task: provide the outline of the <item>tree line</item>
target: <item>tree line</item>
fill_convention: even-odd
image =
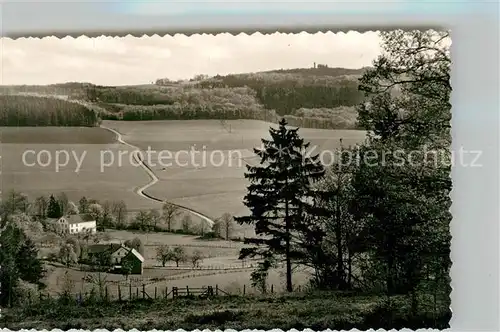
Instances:
[[[5,193],[0,206],[0,242],[2,246],[0,253],[0,305],[14,305],[25,297],[26,293],[37,289],[42,290],[47,286],[43,283],[43,261],[39,254],[39,247],[55,248],[44,258],[48,261],[57,262],[69,267],[79,264],[89,271],[107,271],[111,265],[109,253],[105,253],[89,256],[89,246],[111,240],[109,234],[101,232],[106,229],[122,229],[147,232],[169,232],[200,236],[206,239],[231,239],[234,228],[234,220],[228,212],[215,220],[213,227],[209,229],[207,224],[194,222],[189,215],[184,215],[178,206],[165,202],[160,210],[139,211],[131,217],[124,201],[101,201],[82,197],[75,203],[63,192],[56,195],[41,195],[31,201],[27,195],[12,190]],[[204,257],[203,253],[196,249],[192,252],[187,252],[184,247],[176,246],[172,247],[162,246],[157,248],[156,259],[163,265],[170,260],[178,264],[188,262],[195,268],[199,266]],[[56,221],[61,217],[74,214],[86,214],[96,221],[98,233],[87,230],[71,235]],[[141,240],[137,237],[123,242],[126,247],[135,249],[144,256],[144,246]],[[132,266],[124,266],[120,273],[129,276]]]
[[[0,126],[78,126],[93,127],[99,125],[99,118],[96,112],[84,106],[58,99],[45,97],[14,95],[0,95]]]
[[[78,94],[80,95],[84,92],[86,88],[94,84],[89,83],[79,82],[68,82],[66,83],[62,83],[46,85],[6,85],[0,86],[0,94],[16,94],[31,93],[47,95],[74,95]]]
[[[205,238],[216,238],[231,240],[234,228],[234,221],[231,215],[226,213],[215,219],[211,229],[205,222],[195,223],[190,214],[184,213],[180,207],[168,202],[164,202],[161,209],[141,210],[131,214],[124,201],[101,201],[83,196],[75,203],[63,192],[56,195],[42,195],[37,197],[31,202],[26,195],[12,190],[7,193],[0,207],[3,220],[8,220],[9,216],[22,213],[42,221],[57,219],[67,215],[82,214],[89,215],[96,223],[98,232],[110,229],[139,231],[150,232],[170,232],[191,235],[199,235]],[[58,224],[52,225],[49,221],[51,231],[60,234],[63,230],[58,228]]]
[[[287,291],[293,291],[292,276],[294,268],[307,268],[312,274],[312,284],[318,289],[359,290],[379,293],[387,299],[386,308],[391,308],[391,298],[402,295],[408,299],[411,315],[415,316],[430,297],[436,311],[449,312],[450,222],[451,164],[436,160],[437,152],[450,157],[450,87],[449,76],[450,65],[449,48],[441,43],[449,34],[417,31],[382,32],[383,54],[360,79],[360,88],[368,100],[357,107],[360,122],[369,132],[367,141],[359,146],[349,147],[340,145],[335,164],[327,167],[320,163],[317,155],[307,155],[309,144],[300,137],[298,128],[288,129],[286,120],[282,119],[277,128],[270,128],[270,140],[262,140],[264,148],[254,150],[262,162],[257,166],[247,166],[246,178],[250,181],[244,203],[252,211],[249,215],[236,217],[237,223],[254,225],[257,237],[244,239],[246,243],[254,246],[240,250],[240,258],[259,257],[262,261],[252,274],[253,284],[265,285],[269,269],[284,261],[286,268],[285,280]],[[425,149],[432,151],[431,158],[421,153],[418,160],[409,153]],[[397,86],[401,92],[395,96],[390,90]]]
[[[231,120],[244,119],[249,119],[269,121],[275,121],[277,117],[273,111],[263,109],[257,105],[243,106],[239,106],[231,104],[222,105],[200,104],[191,104],[160,105],[150,106],[100,104],[104,109],[112,110],[101,114],[103,120],[145,121],[150,120],[180,120],[219,119]]]
[[[300,108],[334,108],[342,106],[353,106],[359,104],[363,99],[363,94],[358,91],[358,84],[357,80],[347,79],[342,80],[337,77],[314,77],[298,75],[283,75],[272,73],[260,73],[258,74],[247,74],[219,76],[197,83],[196,86],[204,89],[245,87],[246,86],[254,90],[259,101],[265,108],[274,110],[281,116],[289,114]]]
[[[44,87],[9,87],[3,92],[20,93],[64,94],[75,100],[84,100],[94,105],[94,109],[57,99],[36,96],[4,95],[0,101],[5,104],[0,124],[12,126],[97,126],[100,120],[124,120],[128,121],[155,120],[228,119],[251,119],[278,122],[281,116],[287,116],[288,120],[298,125],[317,128],[337,128],[350,129],[355,127],[355,121],[345,121],[341,118],[333,116],[327,120],[316,116],[304,116],[295,114],[296,109],[334,109],[340,106],[351,106],[357,104],[362,96],[357,89],[356,80],[339,77],[268,73],[220,76],[210,79],[204,78],[200,81],[190,85],[177,85],[145,87],[111,87],[82,83],[69,83]]]

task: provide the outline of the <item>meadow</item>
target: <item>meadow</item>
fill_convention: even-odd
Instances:
[[[186,330],[225,329],[243,330],[247,329],[266,330],[277,329],[288,330],[293,329],[302,330],[306,328],[316,331],[330,329],[330,330],[409,329],[415,330],[424,328],[441,329],[448,329],[451,312],[441,312],[434,316],[428,308],[418,315],[411,317],[409,303],[403,297],[393,297],[393,310],[387,310],[377,296],[372,294],[343,293],[339,292],[314,292],[308,293],[300,292],[289,294],[273,294],[249,296],[223,296],[205,299],[182,298],[178,299],[140,300],[117,302],[91,302],[81,305],[47,301],[26,307],[3,310],[0,321],[4,327],[12,330],[29,329],[35,326],[39,329],[103,329],[174,330],[181,327]]]
[[[159,206],[158,204],[139,196],[133,191],[138,187],[148,182],[150,177],[140,168],[125,162],[120,168],[117,164],[101,173],[100,162],[100,155],[101,151],[109,150],[118,152],[129,148],[115,141],[115,135],[101,128],[35,127],[1,127],[2,141],[0,146],[2,153],[2,191],[7,192],[12,189],[26,194],[31,201],[41,195],[58,194],[62,192],[66,193],[69,199],[76,202],[83,196],[100,200],[114,200],[118,198],[123,199],[127,205],[136,209],[147,209]],[[60,168],[56,168],[56,151],[67,151],[69,156],[65,166],[66,156],[59,152],[59,160]],[[39,154],[41,163],[36,161],[36,154],[44,150],[49,152]],[[26,155],[26,164],[23,160],[23,154],[30,150],[36,152]],[[49,164],[49,154],[51,159]]]
[[[237,216],[248,212],[242,201],[248,183],[244,178],[245,165],[257,163],[252,149],[261,145],[260,140],[269,136],[268,130],[272,123],[255,120],[233,120],[229,121],[209,120],[173,120],[169,121],[103,121],[102,126],[111,128],[122,134],[125,141],[145,151],[149,149],[158,153],[151,153],[151,169],[160,180],[144,192],[159,199],[185,206],[215,219],[225,213]],[[130,212],[144,209],[161,208],[161,204],[138,195],[134,192],[151,181],[150,177],[129,158],[133,149],[116,141],[115,134],[103,128],[65,127],[2,127],[3,178],[2,189],[5,193],[11,189],[25,193],[31,200],[42,194],[47,195],[65,192],[70,200],[77,201],[83,196],[100,200],[123,200]],[[364,131],[348,130],[328,130],[301,128],[300,134],[316,148],[315,152],[332,151],[339,147],[341,138],[344,145],[352,145],[361,142],[365,136]],[[35,154],[27,155],[26,160],[32,167],[23,162],[23,153],[28,150],[37,152],[48,150],[53,161],[45,168],[36,162]],[[247,236],[253,234],[250,228],[236,226],[235,236]],[[159,151],[168,151],[173,156],[161,163],[157,160]],[[56,168],[56,151],[66,150],[69,156],[59,155],[61,167]],[[46,153],[41,158],[42,164],[48,162]],[[192,215],[194,223],[200,219]],[[328,152],[324,157],[328,164]],[[189,155],[193,148],[196,152]],[[101,169],[103,160],[106,164]],[[67,156],[68,162],[64,164]],[[81,160],[80,166],[77,159]]]
[[[93,290],[99,289],[99,284],[94,281],[84,280],[86,276],[100,277],[110,299],[118,299],[118,287],[122,287],[122,293],[128,295],[129,287],[133,287],[133,294],[144,289],[151,297],[156,292],[161,293],[167,288],[188,286],[193,288],[217,285],[223,291],[235,294],[242,293],[245,286],[247,293],[254,293],[258,291],[251,287],[250,273],[256,266],[257,261],[251,260],[242,261],[238,259],[239,251],[244,245],[239,242],[221,240],[201,241],[198,237],[166,233],[148,233],[114,230],[107,230],[101,234],[107,234],[111,242],[131,240],[135,238],[140,239],[144,247],[144,271],[142,275],[133,275],[126,277],[120,274],[88,272],[77,266],[67,267],[59,263],[49,262],[45,263],[46,272],[44,281],[47,286],[43,293],[56,297],[65,289],[74,294],[88,294]],[[174,247],[179,246],[183,247],[188,255],[195,251],[200,251],[203,257],[195,269],[189,260],[179,263],[178,267],[172,260],[163,265],[157,260],[156,255],[157,248],[163,245]],[[276,293],[284,290],[282,279],[284,271],[282,266],[271,270],[268,281]],[[310,275],[305,271],[297,271],[294,275],[295,285],[305,285]],[[52,246],[41,248],[40,253],[41,258],[46,258],[50,253],[57,254],[59,247]]]
[[[261,138],[269,138],[269,128],[275,124],[256,120],[234,120],[222,122],[215,120],[179,121],[136,121],[132,122],[116,121],[103,121],[102,125],[113,129],[121,133],[125,141],[145,151],[150,150],[151,168],[159,178],[158,182],[145,190],[149,195],[191,208],[212,218],[216,218],[226,213],[233,215],[241,215],[249,212],[242,202],[248,182],[244,177],[247,163],[252,165],[258,162],[252,149],[261,146]],[[362,142],[365,137],[365,131],[349,130],[329,130],[302,128],[298,132],[315,148],[314,153],[328,152],[323,155],[325,164],[330,162],[331,153],[340,146],[340,138],[345,146],[353,145]],[[235,232],[238,236],[252,236],[252,228],[237,226]],[[166,160],[158,160],[160,151],[168,151],[171,157]],[[194,147],[195,153],[187,154]]]

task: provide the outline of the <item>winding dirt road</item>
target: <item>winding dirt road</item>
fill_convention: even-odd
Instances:
[[[137,147],[123,140],[121,133],[111,128],[101,125],[100,127],[109,131],[115,134],[118,142],[134,149],[134,158],[147,173],[151,180],[150,182],[135,190],[136,194],[144,198],[158,202],[165,203],[166,201],[152,196],[144,192],[147,189],[159,181],[158,177],[154,173],[146,163],[141,159],[140,154],[141,150]],[[35,93],[18,93],[19,95],[34,96],[57,99],[64,100],[68,102],[76,103],[91,109],[95,106],[83,101],[70,99],[68,95],[47,95]],[[172,203],[171,204],[206,221],[211,229],[215,221],[209,217],[187,207]]]
[[[144,192],[147,189],[158,182],[159,180],[155,173],[151,169],[145,162],[141,157],[140,153],[141,151],[138,147],[131,144],[123,140],[122,134],[115,130],[111,128],[101,125],[100,127],[109,131],[115,134],[118,142],[134,149],[134,158],[139,165],[143,168],[148,175],[150,177],[151,181],[145,185],[135,190],[136,194],[144,198],[152,200],[158,202],[164,203],[165,201],[158,198],[152,196]],[[211,218],[187,207],[172,203],[169,203],[204,220],[207,222],[210,228],[213,226],[214,222]]]

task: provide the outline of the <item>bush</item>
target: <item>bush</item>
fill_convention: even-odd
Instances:
[[[215,232],[211,231],[209,232],[207,232],[200,236],[199,239],[204,239],[208,240],[215,239],[222,239],[222,237],[218,236],[217,235]]]
[[[411,311],[407,300],[403,298],[393,298],[390,302],[383,300],[378,304],[365,316],[364,325],[374,329],[401,329],[405,328],[410,329],[414,329],[431,328],[440,330],[449,328],[449,322],[451,318],[451,311],[447,308],[443,307],[439,308],[438,312],[432,312],[421,310],[415,315],[411,315]]]
[[[32,304],[38,297],[38,288],[36,285],[20,280],[15,290],[15,298],[14,300],[16,305],[24,306]]]
[[[57,262],[59,259],[59,257],[57,253],[53,252],[52,252],[47,255],[47,260],[53,262]]]

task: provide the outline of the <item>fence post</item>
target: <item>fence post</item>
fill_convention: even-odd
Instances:
[[[216,283],[216,294],[215,292],[216,296],[218,296],[219,292],[218,291],[218,286]]]
[[[143,299],[145,299],[145,293],[146,295],[145,290],[145,284],[142,285]]]
[[[121,288],[119,283],[118,286],[118,297],[120,302],[122,299],[121,292]]]
[[[157,296],[157,288],[155,285],[154,299],[156,300]]]
[[[272,283],[271,288],[271,293],[275,292],[274,291],[274,287],[272,286],[274,286]]]
[[[132,287],[130,282],[129,285],[129,300],[132,300]]]
[[[165,298],[169,297],[168,296],[168,287],[165,287]]]
[[[137,286],[136,288],[136,299],[140,298],[139,297],[139,291]]]
[[[190,287],[186,286],[186,290],[187,296],[191,295],[189,293],[189,288]]]
[[[243,287],[243,295],[247,294],[246,293],[246,284],[244,284]]]
[[[105,289],[105,299],[107,302],[109,298],[108,297],[108,286],[106,286]]]

